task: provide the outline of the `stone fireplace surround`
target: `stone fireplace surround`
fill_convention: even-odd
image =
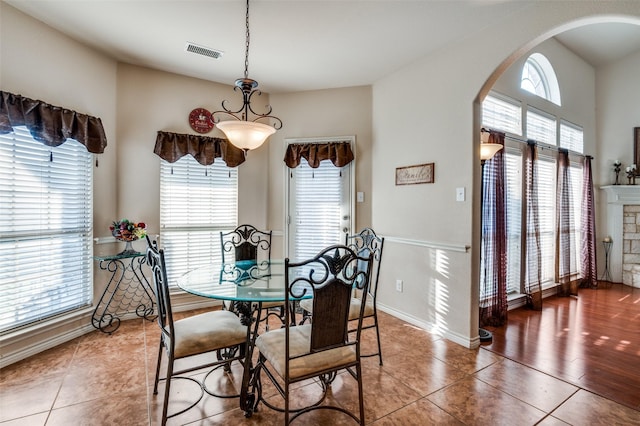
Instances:
[[[602,239],[607,236],[611,237],[612,243],[609,259],[609,270],[613,282],[627,285],[640,288],[640,185],[611,185],[601,187],[606,196],[606,219],[604,232],[597,242],[597,250],[603,253]],[[598,271],[600,279],[604,271],[604,262]]]

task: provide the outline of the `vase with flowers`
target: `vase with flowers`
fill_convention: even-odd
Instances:
[[[146,224],[143,222],[133,222],[126,219],[122,219],[119,221],[114,221],[110,227],[113,236],[119,241],[123,241],[126,243],[125,250],[120,253],[122,255],[131,254],[135,254],[139,253],[134,249],[133,250],[132,242],[146,236]]]

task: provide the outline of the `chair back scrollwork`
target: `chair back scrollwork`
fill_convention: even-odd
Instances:
[[[259,261],[269,261],[271,256],[271,247],[272,231],[262,231],[251,225],[245,224],[237,227],[232,231],[224,233],[220,232],[222,261],[223,262],[250,260]]]

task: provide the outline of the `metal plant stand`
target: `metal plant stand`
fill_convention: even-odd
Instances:
[[[94,256],[95,260],[99,261],[100,269],[111,272],[111,277],[92,315],[92,325],[97,329],[108,334],[115,332],[120,326],[120,316],[133,312],[140,317],[149,320],[154,320],[154,296],[149,283],[142,270],[142,266],[145,262],[145,254],[137,252],[125,252],[116,255]]]
[[[603,243],[605,254],[605,268],[598,283],[598,284],[603,283],[606,289],[607,288],[611,287],[612,283],[612,279],[610,274],[609,263],[609,258],[612,242],[610,241],[603,241]]]

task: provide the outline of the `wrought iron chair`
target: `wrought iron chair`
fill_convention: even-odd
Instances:
[[[383,365],[381,346],[376,303],[379,277],[384,241],[384,237],[380,237],[370,228],[364,228],[360,233],[351,235],[346,234],[345,239],[345,244],[350,247],[362,256],[366,256],[371,253],[374,260],[372,270],[372,276],[366,301],[364,313],[364,317],[373,319],[361,328],[365,329],[374,328],[376,333],[377,352],[361,355],[365,357],[379,356],[379,365]],[[362,302],[362,293],[355,290],[351,302],[349,318],[352,323],[358,319]],[[313,305],[310,299],[300,301],[300,306],[302,309],[302,323],[312,319]]]
[[[271,258],[271,249],[272,231],[261,231],[252,225],[244,224],[237,227],[232,231],[220,234],[222,259],[223,264],[227,261],[246,261],[269,262]],[[284,321],[284,304],[281,302],[269,302],[262,304],[262,310],[267,314],[260,317],[260,321],[264,321],[267,331],[269,327],[268,322],[269,316],[276,316],[281,322]],[[225,309],[233,311],[233,307],[232,303],[224,301],[223,306]]]
[[[238,397],[239,395],[221,395],[208,390],[205,384],[207,377],[218,368],[223,367],[228,371],[231,363],[237,360],[243,364],[246,354],[250,328],[242,324],[237,315],[227,311],[212,311],[175,321],[173,317],[164,253],[163,249],[159,249],[156,241],[152,241],[146,236],[148,245],[146,259],[151,269],[154,283],[153,290],[157,303],[158,314],[157,319],[161,332],[153,394],[157,396],[159,380],[166,380],[162,411],[161,424],[165,425],[168,418],[178,415],[194,407],[202,398],[205,392],[211,395],[224,398]],[[174,378],[189,380],[198,384],[201,390],[199,398],[189,406],[173,414],[168,415],[168,406],[171,382]],[[177,370],[174,369],[174,361],[206,353],[211,353],[204,364],[194,365]],[[192,377],[181,376],[187,372],[215,366],[200,382]],[[160,378],[160,367],[164,351],[168,358],[166,376]],[[225,353],[225,358],[220,357],[221,352]]]
[[[297,300],[311,293],[315,319],[309,324],[297,325],[289,321],[290,311],[285,309],[285,328],[269,331],[257,337],[255,345],[259,352],[252,388],[258,394],[255,410],[261,401],[267,407],[284,412],[286,425],[302,414],[317,409],[329,409],[344,412],[364,426],[364,404],[362,388],[362,375],[360,357],[360,339],[365,303],[361,305],[355,339],[350,340],[349,327],[349,314],[352,289],[357,288],[362,291],[366,303],[373,255],[361,258],[355,251],[344,245],[334,245],[323,250],[312,259],[296,263],[285,260],[286,303]],[[357,382],[359,402],[359,416],[339,406],[321,405],[337,372],[345,368]],[[303,408],[292,409],[290,405],[291,385],[317,376],[323,389],[323,396],[316,402]],[[277,407],[262,397],[262,373],[269,378],[284,399],[284,408]]]

